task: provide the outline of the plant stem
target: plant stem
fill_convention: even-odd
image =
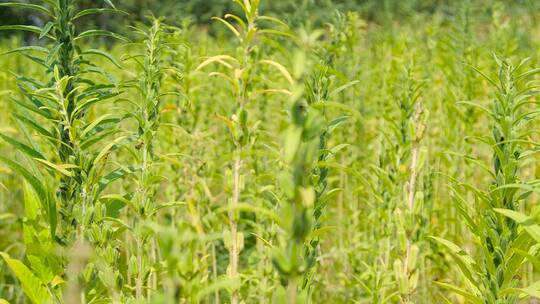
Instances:
[[[137,254],[137,267],[136,288],[136,298],[139,300],[143,298],[143,270],[142,272],[143,264],[143,249],[142,251],[143,246],[141,241],[137,239],[136,243],[137,249],[136,248]]]
[[[235,209],[239,202],[240,190],[240,172],[242,163],[241,156],[241,148],[238,144],[235,150],[235,157],[233,171],[233,189],[232,198],[230,202],[230,209],[228,213],[230,229],[231,231],[231,244],[229,254],[230,263],[229,266],[229,275],[231,279],[236,280],[238,276],[238,262],[239,258],[238,241],[238,229]],[[231,304],[237,304],[239,300],[239,295],[237,290],[234,290],[231,296]]]
[[[297,286],[296,277],[289,282],[287,289],[288,299],[288,304],[296,304],[297,300]]]

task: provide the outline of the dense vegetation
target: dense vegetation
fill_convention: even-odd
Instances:
[[[487,304],[533,303],[540,298],[540,224],[539,107],[540,42],[539,9],[537,1],[258,1],[129,1],[37,0],[33,2],[0,1],[0,53],[0,270],[0,303],[464,303]]]

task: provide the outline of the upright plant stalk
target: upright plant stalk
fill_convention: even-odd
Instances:
[[[44,1],[51,7],[37,5],[29,7],[24,4],[14,3],[0,4],[0,6],[13,6],[36,10],[49,16],[51,21],[47,22],[43,28],[38,28],[31,26],[1,26],[0,30],[19,29],[39,33],[40,38],[46,38],[52,40],[50,47],[46,49],[38,47],[22,48],[13,51],[24,53],[27,57],[43,66],[48,74],[54,74],[47,86],[56,86],[54,94],[59,103],[60,109],[56,112],[44,109],[41,115],[55,122],[51,134],[59,140],[56,142],[60,163],[74,167],[71,174],[60,174],[60,183],[58,193],[60,200],[60,212],[62,220],[60,235],[58,240],[63,243],[69,243],[74,237],[73,233],[77,231],[80,236],[84,229],[84,219],[74,216],[74,208],[80,208],[84,209],[88,199],[92,200],[89,189],[84,189],[88,172],[84,172],[83,163],[87,153],[74,136],[76,127],[81,122],[85,122],[83,118],[89,104],[85,104],[83,98],[95,97],[101,95],[99,101],[115,95],[99,89],[96,85],[85,88],[83,92],[79,92],[79,81],[84,80],[81,75],[86,69],[80,65],[93,65],[83,59],[83,55],[94,54],[109,56],[105,53],[94,50],[83,50],[75,44],[80,39],[92,36],[106,35],[120,37],[110,32],[90,30],[82,33],[77,33],[75,22],[80,16],[101,13],[92,9],[77,11],[77,0],[58,0],[56,1]],[[41,96],[32,96],[32,89],[37,89],[34,83],[21,81],[21,89],[31,99],[33,104],[38,107],[43,105],[39,100]],[[43,59],[29,55],[27,51],[39,51],[45,52],[49,55]],[[55,115],[60,117],[53,120]]]
[[[496,97],[493,104],[493,139],[493,174],[495,178],[487,198],[487,204],[492,208],[503,208],[511,210],[518,210],[520,198],[517,194],[517,189],[509,186],[519,183],[518,170],[523,159],[521,155],[525,152],[519,142],[525,140],[524,135],[519,128],[523,121],[531,118],[520,114],[521,103],[529,97],[529,88],[520,92],[519,82],[533,73],[516,74],[517,69],[506,60],[497,60],[500,68]],[[512,286],[517,282],[510,264],[513,257],[515,245],[519,243],[517,227],[515,222],[494,213],[492,209],[486,209],[482,215],[485,226],[481,228],[485,234],[484,244],[487,250],[483,265],[485,277],[481,278],[481,290],[485,303],[515,303],[519,300],[515,294],[505,295],[501,293],[505,286]]]
[[[225,245],[229,252],[229,265],[227,271],[229,279],[236,282],[239,280],[239,264],[240,254],[243,248],[244,236],[239,230],[238,225],[239,220],[238,213],[238,206],[241,200],[243,168],[245,162],[242,155],[246,149],[253,146],[255,138],[254,133],[248,126],[248,113],[246,106],[252,99],[253,82],[252,75],[257,64],[264,64],[274,66],[287,80],[292,81],[291,77],[283,66],[275,61],[264,59],[259,61],[255,61],[254,45],[257,37],[264,35],[281,35],[286,36],[290,34],[276,30],[258,29],[258,21],[263,19],[284,26],[284,23],[275,18],[259,15],[260,0],[234,0],[243,12],[243,18],[228,13],[224,18],[214,17],[214,19],[224,24],[236,37],[240,43],[239,51],[236,57],[221,55],[210,57],[199,65],[198,70],[211,63],[219,63],[231,71],[231,77],[218,71],[210,74],[224,79],[232,85],[235,100],[234,113],[230,118],[219,117],[227,123],[232,139],[233,148],[232,153],[233,157],[232,164],[232,192],[228,204],[228,221],[230,233],[225,239]],[[231,293],[231,303],[236,304],[241,300],[238,289],[234,288]],[[260,93],[280,91],[269,89],[258,91]],[[227,19],[235,21],[237,27],[233,26]]]
[[[19,48],[12,51],[20,53],[45,69],[44,76],[51,80],[45,83],[27,76],[17,76],[18,84],[24,100],[13,99],[21,112],[15,116],[20,124],[35,132],[36,138],[27,137],[30,146],[8,136],[1,136],[29,158],[32,172],[28,171],[25,166],[9,160],[5,161],[28,181],[36,193],[50,232],[50,240],[40,242],[43,250],[34,256],[50,271],[61,276],[66,275],[58,270],[65,268],[65,261],[47,252],[58,243],[70,248],[75,240],[82,242],[89,238],[99,251],[107,247],[102,240],[109,230],[105,227],[97,227],[98,222],[102,224],[104,207],[100,201],[102,193],[110,182],[122,175],[123,170],[106,171],[108,155],[117,148],[123,137],[118,138],[105,146],[102,141],[119,132],[112,127],[122,119],[109,114],[93,119],[92,115],[86,115],[94,106],[119,95],[114,84],[101,83],[87,79],[84,75],[91,71],[103,77],[107,74],[87,59],[92,56],[101,56],[118,65],[112,56],[103,51],[79,48],[77,42],[88,37],[105,35],[123,39],[112,32],[92,30],[78,33],[74,22],[82,16],[108,12],[116,12],[115,8],[103,10],[77,10],[77,0],[60,0],[56,1],[43,1],[43,5],[20,3],[0,3],[0,7],[18,7],[36,11],[47,16],[50,21],[41,28],[26,25],[0,26],[0,30],[23,30],[39,34],[39,38],[50,41],[47,47],[33,46]],[[34,230],[27,230],[29,240],[38,235],[42,228],[34,222]],[[43,144],[43,150],[37,151],[36,140]],[[98,270],[90,266],[86,271],[90,273]],[[105,284],[99,280],[95,280],[94,285]],[[58,226],[58,212],[62,220]],[[51,259],[56,260],[55,264],[50,263]],[[31,249],[27,254],[34,255]],[[50,280],[42,284],[51,284]],[[45,169],[38,171],[38,166]]]
[[[284,156],[286,170],[279,179],[279,184],[287,200],[285,205],[281,207],[283,221],[282,225],[286,233],[282,248],[274,248],[273,263],[280,275],[283,288],[276,291],[274,298],[277,303],[308,303],[310,296],[312,283],[318,255],[319,237],[308,237],[313,232],[322,228],[321,216],[335,188],[327,192],[329,168],[332,164],[332,156],[348,145],[342,144],[331,147],[329,143],[330,137],[337,127],[346,121],[349,117],[343,116],[327,121],[326,104],[339,92],[357,83],[354,81],[332,90],[332,80],[329,70],[329,62],[321,60],[315,71],[310,73],[310,61],[301,67],[297,67],[294,74],[299,84],[293,85],[293,94],[290,101],[292,105],[290,113],[291,120],[285,133]],[[308,52],[306,48],[297,51],[295,60],[302,61]]]
[[[425,118],[423,114],[423,105],[419,102],[414,102],[414,113],[411,118],[412,127],[411,142],[411,155],[409,169],[409,177],[406,188],[406,202],[402,206],[404,214],[402,219],[397,222],[403,226],[397,228],[402,232],[397,235],[403,235],[405,246],[402,259],[401,258],[394,260],[394,270],[396,278],[398,282],[402,303],[414,303],[414,295],[418,286],[418,280],[420,275],[419,270],[422,257],[420,256],[422,247],[422,240],[419,234],[422,206],[417,206],[417,186],[419,175],[421,168],[419,163],[420,153],[420,144],[425,132]]]
[[[333,189],[327,192],[329,170],[328,166],[336,153],[347,145],[342,144],[329,148],[329,142],[331,135],[339,125],[347,121],[348,116],[341,116],[329,121],[326,107],[326,103],[331,101],[335,91],[331,91],[332,84],[330,70],[331,62],[326,62],[322,61],[318,67],[318,71],[314,73],[306,83],[306,88],[305,90],[308,109],[313,108],[319,109],[325,122],[324,128],[320,130],[319,138],[317,163],[310,174],[310,180],[315,192],[315,196],[313,210],[313,231],[320,229],[322,226],[321,219],[328,201],[328,195],[338,189]],[[304,250],[305,258],[307,262],[307,267],[301,287],[309,290],[314,273],[317,261],[317,253],[320,240],[318,237],[312,239],[305,245]],[[357,82],[353,82],[345,85],[346,87]],[[340,90],[345,88],[341,86]]]
[[[487,167],[477,160],[473,159],[479,168],[489,173],[493,179],[487,190],[483,191],[467,183],[458,184],[472,191],[478,204],[475,210],[471,208],[462,194],[453,188],[453,193],[462,216],[477,241],[479,259],[473,259],[456,245],[446,240],[434,238],[447,249],[457,262],[467,286],[467,290],[448,284],[440,282],[438,284],[465,295],[474,303],[497,304],[502,303],[506,304],[517,303],[523,293],[531,295],[526,289],[516,289],[520,281],[518,274],[520,267],[524,262],[525,256],[519,253],[528,251],[532,244],[531,239],[525,231],[517,229],[517,222],[494,211],[504,209],[511,214],[518,210],[521,201],[531,194],[527,184],[519,178],[519,170],[524,161],[530,154],[527,146],[530,144],[528,126],[539,111],[528,110],[528,104],[537,104],[529,98],[538,93],[534,91],[535,86],[526,81],[533,75],[539,73],[540,69],[520,72],[526,60],[515,66],[508,60],[494,57],[499,67],[497,81],[477,70],[495,89],[495,96],[490,108],[484,107],[472,102],[463,102],[464,104],[477,107],[489,115],[493,136],[470,137],[489,145],[492,150],[492,168]],[[520,189],[527,190],[521,195],[517,195]]]
[[[401,303],[410,303],[418,284],[418,262],[423,236],[421,222],[423,217],[422,210],[423,197],[417,197],[419,179],[422,168],[420,161],[421,143],[425,130],[425,118],[423,107],[419,100],[423,83],[414,78],[412,66],[405,69],[404,88],[394,97],[396,106],[399,110],[399,117],[385,116],[383,121],[389,131],[384,134],[383,147],[376,170],[377,176],[373,186],[379,215],[378,220],[382,227],[378,227],[377,238],[384,242],[385,250],[384,254],[380,256],[382,267],[388,271],[393,267],[393,278],[395,284],[381,289],[373,293],[373,301],[379,303],[386,298],[398,298]],[[397,244],[391,240],[398,240]]]
[[[61,162],[66,164],[75,162],[78,157],[78,152],[70,137],[70,130],[72,130],[72,124],[84,113],[74,116],[73,113],[76,105],[75,94],[69,94],[75,89],[79,68],[78,61],[75,60],[77,55],[74,38],[76,37],[75,28],[73,21],[75,10],[75,0],[58,0],[58,6],[55,10],[56,22],[53,32],[57,38],[58,52],[58,73],[59,78],[67,77],[67,83],[63,92],[61,92],[65,97],[66,106],[64,110],[65,120],[61,122],[58,127],[60,131],[60,142],[58,148]],[[62,218],[65,223],[61,226],[67,228],[75,222],[72,216],[75,202],[81,194],[80,176],[74,176],[72,177],[63,175],[60,184],[60,195],[62,208],[66,211]],[[82,239],[84,235],[84,220],[77,232],[78,239]],[[69,230],[64,231],[63,238],[67,240],[71,239]],[[85,210],[86,202],[82,202]]]
[[[135,117],[138,124],[137,142],[135,146],[138,163],[140,170],[137,175],[137,183],[138,187],[135,199],[135,212],[132,225],[134,232],[137,270],[135,274],[135,298],[140,301],[144,298],[145,277],[151,277],[146,272],[145,261],[153,259],[149,253],[155,249],[150,241],[150,235],[144,232],[143,226],[146,221],[151,219],[157,206],[156,201],[157,180],[154,168],[156,159],[156,155],[154,150],[156,136],[160,123],[160,113],[163,93],[161,87],[162,78],[164,73],[163,53],[167,46],[164,40],[164,28],[159,19],[153,19],[152,25],[148,31],[134,29],[145,38],[142,44],[146,50],[140,63],[142,69],[134,85],[139,93],[139,102]],[[147,284],[151,284],[150,279]],[[144,249],[150,247],[151,249]]]
[[[419,100],[421,92],[422,83],[417,83],[413,78],[412,71],[408,69],[407,78],[408,85],[405,92],[400,99],[401,118],[398,130],[402,152],[399,159],[400,166],[407,166],[407,170],[399,180],[404,184],[397,185],[404,192],[400,195],[403,201],[398,203],[395,212],[397,223],[396,227],[400,253],[395,259],[393,265],[395,278],[399,289],[401,303],[412,303],[414,294],[418,286],[420,253],[422,248],[422,236],[421,229],[426,229],[419,224],[422,217],[422,206],[417,206],[418,200],[423,198],[417,198],[417,184],[421,168],[420,159],[420,144],[425,132],[425,120],[422,104]]]
[[[308,295],[307,289],[301,292],[302,280],[308,268],[308,264],[306,260],[305,245],[313,224],[313,213],[316,193],[306,173],[314,170],[320,143],[319,134],[323,127],[321,114],[315,110],[308,111],[304,90],[301,86],[297,85],[291,99],[291,122],[285,133],[284,158],[287,170],[279,177],[279,184],[287,201],[285,205],[281,207],[283,221],[282,225],[286,233],[282,246],[274,248],[272,261],[280,276],[281,285],[274,294],[274,303],[307,303]],[[303,73],[296,77],[304,77]]]
[[[328,71],[329,67],[324,65],[319,72],[306,82],[307,105],[323,104],[329,100],[329,92],[330,80],[328,76]],[[320,218],[323,213],[324,205],[321,199],[327,187],[328,168],[316,166],[313,170],[315,197],[313,215],[314,225],[313,230],[321,228]],[[318,245],[320,240],[317,237],[309,242],[305,247],[305,254],[308,265],[308,269],[313,269],[316,265],[316,261]],[[329,135],[328,130],[323,130],[319,136],[319,147],[318,145],[319,154],[318,161],[323,162],[332,154],[327,148],[327,143]],[[307,287],[311,278],[311,271],[307,270],[304,279],[303,288]],[[326,116],[323,109],[322,117]]]
[[[331,142],[333,133],[337,131],[339,126],[348,121],[349,117],[345,115],[332,118],[330,113],[332,109],[331,103],[338,98],[338,94],[344,94],[359,81],[350,81],[336,88],[332,87],[336,84],[336,77],[342,72],[336,67],[336,63],[340,58],[342,50],[340,47],[344,39],[341,35],[336,33],[334,28],[330,26],[331,39],[327,44],[316,50],[316,60],[318,61],[310,75],[304,82],[304,89],[307,111],[319,111],[324,122],[322,129],[318,130],[319,141],[317,163],[309,174],[309,180],[315,192],[315,199],[313,203],[312,217],[313,223],[312,232],[323,228],[322,217],[331,196],[341,189],[335,188],[328,189],[328,180],[330,173],[330,169],[335,163],[333,159],[337,153],[349,145],[345,143],[332,146]],[[310,289],[316,269],[320,241],[320,237],[314,237],[307,242],[304,247],[304,257],[307,263],[307,267],[304,273],[301,287],[310,293]],[[338,20],[342,16],[338,13]]]

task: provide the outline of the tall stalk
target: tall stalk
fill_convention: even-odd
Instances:
[[[134,115],[137,125],[138,132],[133,136],[137,139],[132,154],[137,156],[136,165],[139,169],[136,175],[137,190],[133,198],[134,204],[133,217],[131,225],[134,239],[136,271],[134,272],[135,292],[135,298],[140,301],[144,299],[145,294],[144,290],[150,290],[154,288],[151,277],[156,275],[149,272],[150,266],[157,262],[154,257],[156,248],[151,233],[145,232],[145,226],[148,221],[152,221],[159,205],[156,201],[156,192],[159,185],[158,173],[155,168],[159,163],[155,150],[157,133],[161,122],[162,100],[165,94],[162,89],[162,81],[165,71],[164,54],[168,49],[168,45],[165,40],[165,27],[159,19],[153,19],[151,27],[147,30],[135,28],[133,29],[145,39],[140,45],[144,47],[144,52],[141,57],[132,57],[142,68],[133,83],[127,84],[127,87],[133,86],[138,93],[137,108]]]
[[[236,37],[240,45],[236,56],[222,55],[213,56],[207,59],[199,65],[198,70],[211,63],[219,63],[231,72],[230,76],[221,72],[214,72],[209,74],[223,79],[231,85],[235,102],[233,113],[230,117],[220,117],[227,125],[231,135],[232,149],[231,153],[233,158],[231,163],[232,175],[232,183],[231,195],[228,200],[227,213],[229,232],[224,242],[229,254],[229,264],[227,270],[227,274],[231,282],[239,282],[239,272],[240,254],[243,248],[244,236],[239,230],[239,215],[238,211],[242,195],[244,168],[246,161],[243,154],[253,146],[256,136],[255,131],[250,129],[248,124],[249,116],[246,106],[253,100],[254,90],[253,75],[257,66],[263,64],[275,67],[287,80],[292,81],[291,77],[282,65],[274,61],[265,59],[256,61],[255,44],[260,36],[271,35],[277,35],[286,36],[291,34],[272,29],[260,29],[258,24],[262,19],[284,27],[284,23],[275,18],[259,15],[260,0],[234,0],[243,13],[243,18],[228,13],[224,18],[214,17],[214,19],[224,24]],[[240,302],[240,296],[237,288],[233,288],[231,292],[231,303],[236,304]],[[271,93],[280,92],[280,90],[264,89],[256,93]],[[234,21],[235,26],[227,20]]]
[[[18,106],[16,117],[21,125],[35,132],[35,137],[27,136],[28,145],[13,138],[1,135],[7,142],[13,145],[28,158],[28,168],[11,160],[0,158],[26,179],[36,193],[43,210],[42,214],[50,232],[50,239],[30,244],[27,254],[47,265],[59,278],[66,275],[59,271],[67,266],[65,259],[59,259],[53,249],[58,244],[70,248],[75,241],[84,242],[88,239],[95,244],[98,250],[106,247],[102,241],[109,229],[97,226],[103,219],[102,193],[110,182],[122,175],[123,170],[108,172],[108,157],[124,138],[119,137],[105,145],[103,140],[119,133],[112,127],[122,119],[109,114],[95,118],[92,110],[95,106],[119,95],[115,84],[89,80],[85,77],[90,71],[106,79],[106,73],[95,65],[90,58],[103,57],[119,66],[115,59],[105,52],[93,49],[83,49],[79,44],[81,40],[94,36],[112,36],[123,39],[112,32],[97,30],[79,32],[75,22],[82,16],[110,12],[118,12],[115,8],[100,10],[78,10],[76,0],[60,0],[56,1],[43,1],[42,5],[19,3],[0,3],[0,7],[17,7],[36,11],[46,16],[49,21],[41,28],[35,26],[17,25],[0,26],[0,30],[23,30],[38,34],[39,38],[49,42],[46,47],[36,46],[23,47],[10,51],[19,53],[43,68],[43,78],[49,78],[46,82],[24,75],[17,75],[18,85],[24,99],[13,99]],[[43,229],[38,222],[29,223],[27,239],[30,240],[39,235]],[[91,267],[87,271],[99,271]],[[37,141],[43,147],[38,149]],[[94,282],[94,286],[103,283]],[[56,263],[49,263],[53,258]]]
[[[522,291],[516,288],[520,281],[519,274],[520,266],[524,264],[525,256],[519,253],[528,251],[532,244],[527,232],[518,230],[517,223],[497,212],[493,209],[505,209],[511,212],[517,211],[521,202],[531,193],[526,182],[520,179],[520,167],[524,164],[524,159],[530,155],[528,126],[538,111],[528,109],[528,104],[533,104],[531,97],[536,94],[535,87],[526,81],[533,75],[539,73],[540,69],[519,72],[527,61],[525,60],[515,67],[509,60],[494,57],[499,68],[496,80],[477,70],[496,90],[490,108],[471,102],[462,102],[467,105],[477,107],[489,116],[492,132],[492,136],[470,136],[469,139],[488,144],[492,152],[492,164],[491,168],[474,159],[479,168],[489,173],[492,179],[486,190],[481,190],[466,182],[456,184],[473,193],[478,204],[474,210],[466,200],[464,195],[455,188],[451,188],[459,209],[469,229],[476,239],[479,259],[474,259],[454,244],[446,240],[435,238],[441,245],[445,246],[456,261],[467,285],[467,290],[445,283],[439,282],[441,286],[458,292],[476,303],[494,304],[505,303],[518,303]],[[527,190],[523,195],[517,195],[520,189]]]
[[[280,276],[282,287],[275,292],[274,299],[279,303],[306,303],[311,297],[311,288],[318,262],[320,237],[311,235],[323,229],[322,216],[332,196],[338,189],[328,190],[329,167],[334,164],[332,158],[348,144],[340,144],[333,146],[329,143],[332,133],[347,120],[348,116],[341,116],[334,119],[329,119],[328,106],[336,94],[357,83],[353,81],[334,89],[330,70],[331,58],[316,58],[317,63],[311,71],[314,59],[308,56],[310,49],[306,40],[304,46],[296,51],[294,60],[303,62],[304,66],[297,66],[294,75],[296,81],[292,87],[294,92],[291,96],[290,122],[284,136],[284,159],[285,171],[279,176],[279,185],[287,201],[280,207],[284,221],[280,223],[285,232],[279,244],[274,250],[273,263]]]
[[[403,73],[402,85],[393,97],[393,108],[400,111],[389,111],[383,117],[381,129],[388,130],[383,133],[382,145],[377,166],[373,166],[376,176],[371,187],[377,213],[374,237],[383,247],[384,251],[376,256],[376,262],[382,270],[381,277],[388,281],[393,280],[394,284],[386,286],[376,286],[377,290],[372,291],[372,302],[377,303],[382,303],[390,298],[403,303],[413,302],[413,296],[417,289],[419,276],[419,253],[426,252],[423,240],[425,232],[429,228],[422,225],[425,218],[423,211],[426,198],[417,194],[422,191],[423,163],[420,158],[422,150],[421,141],[424,136],[426,125],[426,118],[423,106],[420,100],[422,91],[423,83],[416,79],[413,66],[408,66]],[[393,268],[393,278],[387,274]]]

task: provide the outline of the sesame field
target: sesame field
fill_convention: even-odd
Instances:
[[[0,0],[0,304],[105,304],[109,303],[266,304],[420,304],[443,303],[502,304],[540,303],[540,1],[530,0],[207,0],[99,0]]]

